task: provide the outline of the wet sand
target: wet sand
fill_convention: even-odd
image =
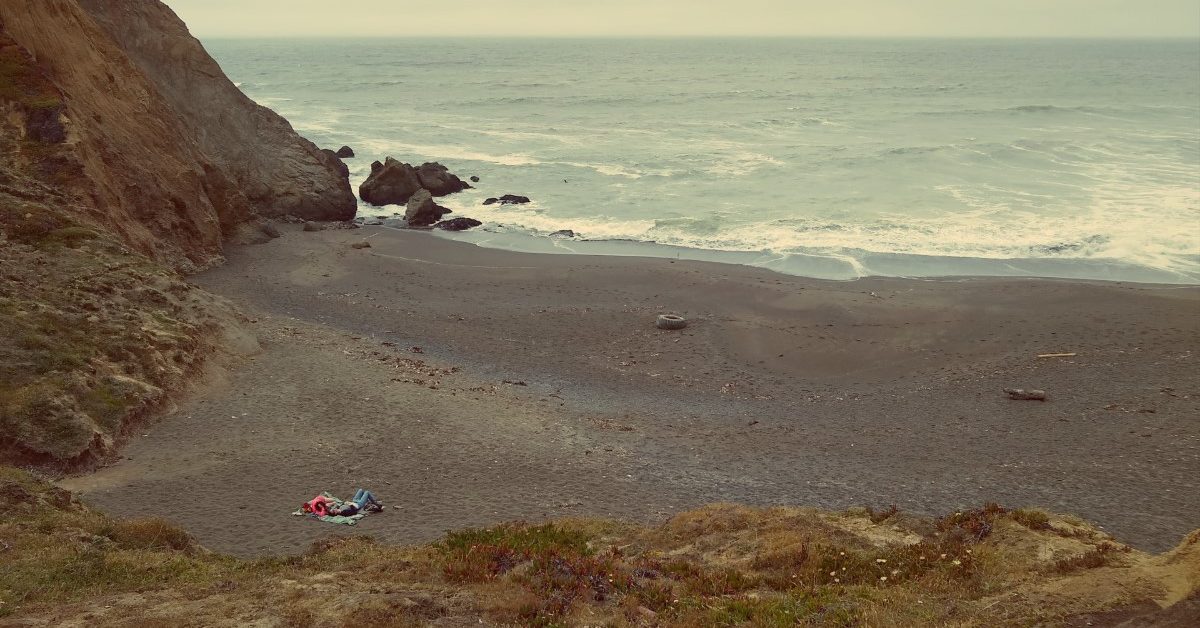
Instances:
[[[525,254],[477,247],[418,233],[368,228],[305,233],[289,228],[279,241],[232,251],[227,265],[194,278],[197,284],[232,299],[254,318],[263,351],[233,361],[226,375],[129,444],[125,461],[65,484],[110,513],[175,519],[212,549],[244,555],[297,552],[330,534],[366,534],[397,542],[431,541],[447,529],[515,519],[592,515],[651,521],[714,500],[827,507],[895,504],[905,511],[941,513],[990,501],[1078,514],[1144,550],[1166,550],[1200,522],[1200,288],[1024,279],[869,279],[835,282],[786,276],[748,267],[663,259]],[[372,489],[390,506],[348,529],[289,516],[299,503],[322,489],[347,495],[360,485]],[[1045,388],[1048,402],[1011,401],[1000,390],[1006,387]],[[656,330],[653,318],[669,311],[692,321],[682,333]],[[1077,353],[1075,357],[1037,358],[1046,353]],[[371,249],[349,248],[365,237]]]

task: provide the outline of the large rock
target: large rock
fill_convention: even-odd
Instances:
[[[336,156],[340,158],[354,158],[355,154],[352,148],[348,146],[343,146],[336,151]]]
[[[421,227],[433,225],[441,219],[443,215],[451,211],[434,203],[432,194],[428,190],[419,189],[408,199],[405,218],[409,227]]]
[[[425,189],[433,196],[443,196],[468,189],[469,185],[450,172],[444,165],[434,162],[415,167],[388,156],[383,164],[377,161],[372,163],[370,176],[359,188],[360,197],[365,201],[376,206],[391,204],[405,204],[418,189]]]
[[[434,196],[444,196],[470,188],[471,186],[455,175],[449,172],[448,168],[436,162],[422,164],[417,170],[417,175],[423,188],[427,190]]]
[[[422,186],[415,169],[410,165],[399,161],[391,157],[387,157],[384,163],[373,162],[371,175],[359,186],[359,195],[362,200],[373,205],[380,206],[391,204],[405,204]]]
[[[433,225],[434,228],[450,231],[463,231],[475,227],[481,226],[482,222],[475,219],[464,217],[458,217],[452,219],[439,222]]]
[[[510,194],[506,194],[498,198],[488,198],[482,203],[485,205],[500,204],[504,205],[515,204],[526,204],[532,202],[528,197]]]

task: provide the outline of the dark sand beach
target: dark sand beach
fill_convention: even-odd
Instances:
[[[198,285],[231,299],[255,319],[247,326],[260,337],[261,351],[234,359],[189,401],[131,441],[121,462],[64,484],[110,514],[161,517],[180,523],[210,549],[244,555],[302,552],[311,541],[333,534],[366,534],[397,542],[429,541],[450,528],[547,517],[600,516],[653,521],[685,508],[718,501],[844,508],[861,504],[935,514],[988,501],[1078,514],[1142,550],[1164,550],[1200,524],[1200,288],[1027,279],[871,279],[830,283],[746,267],[664,259],[525,254],[486,249],[423,234],[375,228],[304,233],[292,227],[277,241],[232,251],[226,265],[193,278]],[[360,485],[376,491],[389,508],[347,529],[289,516],[300,502],[321,490],[350,495]],[[668,312],[684,315],[693,323],[681,333],[657,330],[654,316]],[[1005,387],[1044,388],[1049,401],[1011,401],[1001,391]],[[1038,358],[1047,353],[1076,353],[1074,357]],[[365,237],[372,248],[350,248]]]

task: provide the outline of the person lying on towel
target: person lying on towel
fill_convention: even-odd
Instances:
[[[382,504],[369,491],[360,488],[356,492],[354,498],[338,506],[334,502],[321,495],[302,505],[302,511],[321,517],[329,515],[336,516],[351,516],[365,510],[371,512],[380,512],[383,508]]]
[[[382,504],[369,491],[360,488],[356,491],[355,495],[351,500],[346,502],[339,508],[335,508],[331,509],[330,514],[341,516],[351,516],[363,510],[377,512],[382,510]]]

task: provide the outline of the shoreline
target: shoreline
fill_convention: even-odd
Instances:
[[[898,253],[879,253],[862,250],[830,252],[816,250],[787,252],[709,249],[639,240],[618,239],[561,238],[521,228],[509,230],[503,224],[460,232],[433,232],[434,237],[505,251],[523,253],[616,256],[701,261],[761,268],[786,275],[820,280],[845,281],[868,278],[923,279],[959,278],[1056,279],[1071,281],[1097,281],[1154,285],[1200,286],[1200,275],[1164,270],[1112,259],[1054,258],[985,258]],[[463,216],[470,212],[469,208],[454,210]]]
[[[396,542],[430,541],[448,528],[577,515],[651,521],[712,501],[839,508],[895,504],[908,512],[939,513],[991,501],[1078,514],[1137,547],[1164,550],[1195,526],[1200,506],[1200,430],[1194,425],[1200,370],[1195,361],[1200,288],[1025,278],[865,279],[839,282],[789,276],[758,268],[673,259],[515,253],[383,227],[304,233],[290,226],[279,241],[230,251],[228,264],[192,278],[257,317],[263,352],[235,366],[227,381],[134,438],[120,464],[63,483],[109,513],[176,519],[209,548],[244,555],[292,553],[329,534],[361,533]],[[399,509],[346,531],[287,516],[308,493],[351,491],[363,484]],[[252,493],[268,489],[261,508],[246,510],[241,522],[214,521],[203,502],[228,493]],[[1009,401],[999,390],[1008,386],[1045,388],[1052,398],[1046,403]],[[693,322],[684,332],[661,332],[652,326],[655,314],[680,313]],[[1076,352],[1066,359],[1038,359],[1040,353]],[[356,251],[349,244],[366,239],[372,247]]]

